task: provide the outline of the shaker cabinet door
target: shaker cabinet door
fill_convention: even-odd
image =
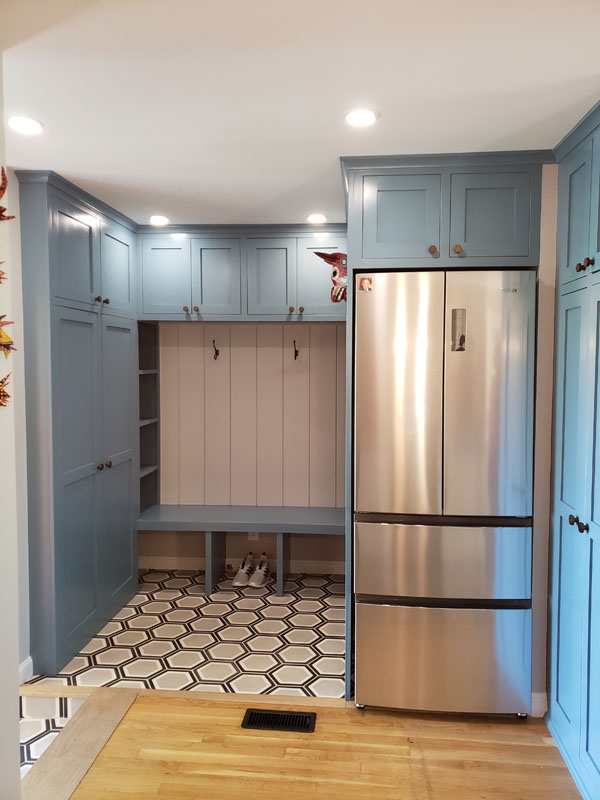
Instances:
[[[190,240],[170,237],[149,238],[143,239],[142,248],[142,312],[146,315],[177,314],[183,317],[191,312],[192,281]]]
[[[440,252],[441,174],[410,174],[385,176],[363,176],[363,245],[362,258],[366,260],[377,259],[423,259],[435,265],[434,257]],[[436,248],[432,254],[429,248]]]
[[[103,301],[102,306],[103,312],[131,317],[135,317],[135,234],[128,229],[110,220],[104,220],[101,226],[100,249],[101,294]]]
[[[248,315],[285,315],[297,312],[296,261],[296,238],[265,238],[263,239],[248,239],[247,248],[248,290]]]
[[[79,206],[57,196],[51,195],[50,200],[51,229],[50,238],[50,253],[53,293],[56,298],[85,303],[92,306],[100,290],[99,281],[99,218],[83,206]]]
[[[298,307],[303,309],[300,313],[305,317],[313,315],[324,315],[346,318],[347,300],[336,302],[332,301],[331,292],[333,287],[332,272],[335,269],[339,271],[339,266],[330,264],[315,253],[317,252],[329,254],[342,253],[346,255],[342,267],[347,269],[347,239],[343,237],[298,238]]]
[[[509,173],[452,173],[451,178],[450,219],[450,258],[528,257],[529,251],[531,172]]]
[[[241,263],[239,239],[218,239],[192,239],[192,308],[202,315],[209,314],[236,315],[241,313]]]
[[[559,165],[557,251],[557,263],[558,279],[561,284],[580,279],[590,270],[582,268],[586,258],[590,257],[590,212],[592,156],[592,140],[574,149]]]

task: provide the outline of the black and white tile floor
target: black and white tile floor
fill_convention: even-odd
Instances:
[[[84,702],[86,698],[30,697],[20,697],[20,751],[21,779],[29,770]]]
[[[230,578],[220,581],[217,592],[204,596],[204,573],[184,571],[145,571],[140,574],[140,591],[57,676],[37,676],[30,681],[83,686],[125,686],[142,688],[293,695],[336,698],[344,696],[344,654],[345,639],[344,576],[291,575],[285,585],[285,596],[276,597],[273,581],[263,588],[233,589]]]

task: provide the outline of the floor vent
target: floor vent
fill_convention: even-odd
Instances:
[[[276,711],[253,709],[247,709],[241,727],[244,728],[258,730],[271,730],[310,733],[314,732],[316,717],[316,712]]]

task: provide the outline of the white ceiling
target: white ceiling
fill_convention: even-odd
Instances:
[[[4,57],[5,115],[29,115],[45,123],[42,137],[22,137],[7,131],[7,161],[14,168],[53,169],[143,224],[152,213],[166,214],[174,223],[302,223],[309,212],[324,212],[332,222],[345,220],[338,156],[551,148],[600,97],[600,61],[597,43],[600,20],[599,0],[361,0],[111,0],[1,0],[11,24]],[[365,105],[382,115],[370,129],[349,129],[342,119],[347,110]],[[32,15],[31,5],[47,11]]]

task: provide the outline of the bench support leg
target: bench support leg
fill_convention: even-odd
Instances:
[[[205,534],[205,593],[210,594],[214,591],[218,582],[225,574],[226,558],[226,534],[222,532],[215,533],[207,531]]]
[[[284,593],[284,587],[286,576],[289,571],[289,536],[279,532],[277,535],[277,554],[276,577],[276,595],[281,597]]]

